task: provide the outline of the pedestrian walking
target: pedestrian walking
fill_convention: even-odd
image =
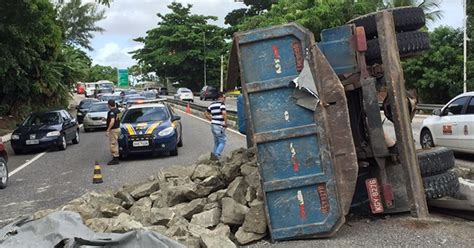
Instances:
[[[226,139],[227,117],[225,102],[225,96],[220,91],[218,95],[218,100],[210,104],[205,113],[206,118],[211,122],[211,131],[213,135],[214,139],[214,148],[211,154],[211,160],[219,160],[221,156],[225,146],[227,138]]]
[[[120,110],[117,108],[116,103],[113,99],[109,99],[108,104],[109,110],[107,114],[107,128],[106,135],[109,139],[110,148],[113,159],[106,164],[110,165],[114,165],[119,164],[119,153],[118,140],[120,133]]]

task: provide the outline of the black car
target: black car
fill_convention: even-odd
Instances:
[[[219,91],[214,87],[212,86],[205,86],[201,89],[200,94],[200,100],[202,100],[206,101],[207,99],[216,100],[217,100]]]
[[[84,117],[87,113],[92,105],[95,103],[100,102],[98,99],[88,98],[83,100],[76,106],[77,112],[77,122],[80,124],[82,124]]]
[[[0,138],[0,189],[3,189],[7,187],[9,177],[9,173],[7,164],[8,160],[8,156],[5,145],[2,142]]]
[[[168,95],[168,89],[165,87],[160,87],[158,90],[158,94],[161,95]]]
[[[65,110],[56,110],[56,111],[32,113],[26,119],[12,134],[11,139],[11,144],[15,154],[20,154],[27,151],[54,147],[64,151],[67,146],[67,142],[72,141],[73,144],[79,144],[79,127],[75,119]]]

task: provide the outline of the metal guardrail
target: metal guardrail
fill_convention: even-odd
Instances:
[[[207,111],[207,107],[206,107],[190,102],[189,103],[190,108],[198,111],[203,112]],[[166,99],[165,101],[170,103],[182,106],[187,106],[188,102],[172,99]],[[228,110],[226,111],[230,119],[237,119],[237,111],[233,110]]]

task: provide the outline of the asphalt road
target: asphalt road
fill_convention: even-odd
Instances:
[[[117,189],[122,185],[140,182],[157,173],[161,168],[172,165],[192,165],[201,154],[212,150],[213,140],[209,124],[184,113],[179,113],[182,117],[184,146],[180,148],[178,157],[166,157],[136,156],[128,159],[115,166],[109,166],[105,165],[111,158],[104,130],[90,133],[80,132],[80,144],[76,145],[69,144],[66,151],[49,151],[44,154],[40,153],[17,156],[9,149],[10,155],[9,168],[11,172],[38,156],[33,162],[10,177],[9,187],[1,191],[0,205],[2,209],[0,213],[0,226],[20,215],[33,213],[41,209],[55,208],[91,190],[100,191]],[[224,155],[233,150],[246,145],[244,136],[228,131],[228,140]],[[96,185],[92,184],[93,169],[96,159],[102,166],[102,172],[104,183]]]

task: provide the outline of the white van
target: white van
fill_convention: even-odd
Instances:
[[[86,97],[90,97],[94,95],[94,91],[96,87],[97,83],[85,83],[85,95]]]

